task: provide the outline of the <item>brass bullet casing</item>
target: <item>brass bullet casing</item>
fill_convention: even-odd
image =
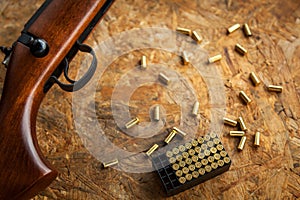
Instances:
[[[217,147],[216,147],[218,151],[222,151],[224,149],[223,145],[219,144],[218,143]]]
[[[210,150],[211,153],[215,154],[217,152],[217,148],[214,147],[213,146]]]
[[[187,51],[183,51],[182,55],[183,63],[184,65],[188,65],[190,62],[189,58],[186,52]]]
[[[208,141],[207,143],[208,147],[213,147],[214,146],[214,142],[212,141]]]
[[[146,69],[147,67],[147,58],[144,54],[141,59],[141,67],[142,69]]]
[[[199,154],[201,150],[201,147],[197,146],[196,148],[195,146],[195,152]]]
[[[114,160],[106,162],[103,163],[103,167],[106,168],[113,166],[118,164],[118,159],[114,159]]]
[[[196,162],[195,165],[195,167],[199,169],[199,167],[200,169],[202,165],[201,162]]]
[[[193,139],[191,143],[193,147],[197,147],[198,145],[198,141],[194,139]]]
[[[207,165],[208,164],[208,160],[206,159],[202,159],[201,162],[202,165]]]
[[[206,159],[211,163],[213,163],[215,159],[214,158],[213,156],[210,156]]]
[[[192,144],[190,143],[186,143],[185,145],[186,149],[191,149],[192,148]]]
[[[191,34],[192,39],[198,43],[199,45],[202,41],[202,37],[195,31],[192,31],[192,36]]]
[[[219,144],[221,142],[219,138],[216,138],[213,140],[214,144]]]
[[[240,24],[235,24],[233,25],[227,29],[227,34],[231,34],[232,33],[240,28]]]
[[[214,139],[215,138],[217,137],[217,134],[213,132],[210,133],[210,138]]]
[[[189,165],[188,167],[191,172],[195,170],[196,169],[195,165]]]
[[[125,124],[125,128],[128,129],[139,123],[139,118],[135,117],[137,118],[132,119],[132,120]]]
[[[193,162],[191,158],[187,158],[185,161],[187,165],[191,165],[192,163]]]
[[[208,60],[208,64],[209,62],[211,64],[221,60],[222,59],[222,55],[221,54],[217,54],[219,55],[216,55],[212,57],[211,56]]]
[[[181,184],[184,184],[186,182],[186,178],[185,177],[181,177],[178,179]]]
[[[188,152],[191,157],[194,155],[195,155],[195,150],[193,149],[189,149]]]
[[[254,86],[257,86],[261,83],[259,79],[254,72],[251,72],[249,76],[249,77],[252,82]]]
[[[217,169],[218,168],[218,164],[214,162],[212,163],[211,164],[212,169]]]
[[[182,172],[185,174],[188,174],[189,170],[187,167],[183,167],[185,168],[182,168]]]
[[[186,149],[184,145],[180,145],[178,148],[180,152],[184,152]]]
[[[164,74],[163,73],[159,73],[159,79],[163,84],[168,85],[170,83],[170,79]]]
[[[211,172],[212,171],[212,167],[210,165],[206,165],[205,168],[206,173],[207,172]]]
[[[174,130],[182,136],[185,137],[187,134],[183,131],[177,128],[178,127],[173,127],[173,131]]]
[[[226,162],[226,164],[230,163],[230,158],[229,157],[225,157],[223,160],[225,164]]]
[[[201,147],[201,149],[206,150],[208,148],[207,144],[202,144]]]
[[[251,30],[250,29],[247,23],[245,23],[243,27],[243,30],[246,37],[248,37],[252,36]]]
[[[192,174],[193,178],[198,178],[199,176],[199,172],[197,171],[193,171]]]
[[[177,170],[175,173],[177,177],[181,177],[183,174],[184,173],[180,170]]]
[[[196,101],[193,106],[192,113],[193,116],[197,116],[198,115],[199,105],[200,105],[198,101]]]
[[[247,131],[247,128],[242,117],[239,117],[238,120],[237,120],[239,124],[242,131]]]
[[[247,137],[245,136],[243,136],[240,141],[239,146],[238,144],[238,149],[242,151],[244,147]],[[225,163],[225,160],[224,161]]]
[[[169,163],[172,164],[176,163],[176,158],[172,157],[169,159]]]
[[[210,156],[210,151],[208,150],[204,150],[204,155],[206,156]]]
[[[235,47],[235,51],[239,53],[240,55],[245,56],[243,55],[247,54],[247,50],[239,44],[236,44]]]
[[[155,121],[159,121],[160,119],[160,107],[158,104],[156,107],[155,105],[154,112],[154,119]]]
[[[223,119],[224,123],[225,124],[231,126],[236,127],[237,123],[237,121],[224,117]]]
[[[216,160],[220,160],[221,158],[220,154],[216,153],[215,155],[214,153],[214,159]]]
[[[198,171],[200,175],[204,175],[206,171],[204,170],[206,169],[200,168]]]
[[[226,157],[227,156],[227,152],[225,151],[221,151],[220,154],[222,157]]]
[[[180,167],[179,164],[176,163],[172,165],[173,170],[177,171]]]
[[[169,134],[164,141],[167,145],[168,144],[173,140],[177,133],[176,131],[172,130]]]
[[[220,167],[224,166],[225,162],[222,160],[218,160],[217,163]]]
[[[198,137],[200,138],[197,138],[197,140],[199,144],[203,144],[204,143],[204,139],[202,137]]]
[[[173,152],[172,151],[168,151],[167,150],[166,155],[168,158],[173,157]]]
[[[182,155],[184,159],[185,157],[185,159],[189,157],[189,154],[187,152],[183,152]]]
[[[179,164],[179,165],[181,168],[185,167],[186,163],[184,161],[180,161]]]
[[[198,156],[201,160],[202,159],[205,157],[205,154],[203,153],[199,153]]]
[[[241,137],[245,135],[245,132],[243,131],[230,131],[230,136],[235,137]]]
[[[178,154],[177,156],[176,154],[176,159],[177,161],[181,161],[183,159],[182,155]]]
[[[146,153],[147,156],[150,156],[154,151],[158,149],[159,145],[158,144],[154,144]]]
[[[283,89],[283,87],[282,86],[268,85],[268,91],[280,93],[282,93]]]
[[[256,132],[255,136],[254,143],[255,146],[259,146],[260,144],[260,132]]]
[[[179,153],[179,149],[177,148],[173,148],[172,151],[174,155],[180,154]]]
[[[239,95],[241,99],[242,99],[245,104],[247,104],[251,103],[251,99],[246,95],[244,91],[240,91]]]
[[[177,27],[176,31],[182,34],[189,36],[191,36],[192,32],[190,29],[185,28]]]
[[[198,156],[194,155],[193,157],[192,155],[192,160],[195,164],[198,160]]]
[[[192,180],[193,176],[190,174],[186,174],[185,177],[187,181],[188,181]]]

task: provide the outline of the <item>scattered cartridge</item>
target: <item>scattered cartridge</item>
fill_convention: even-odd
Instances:
[[[177,27],[176,31],[182,34],[189,36],[191,36],[192,32],[190,29],[185,28]]]
[[[238,120],[237,120],[242,131],[246,131],[247,129],[247,128],[242,117],[239,117]]]
[[[139,123],[139,118],[135,117],[137,118],[132,119],[132,120],[125,124],[125,128],[128,129]]]
[[[177,128],[178,127],[173,127],[173,131],[174,130],[182,136],[185,137],[187,134],[183,131]]]
[[[166,144],[169,144],[173,139],[176,135],[178,133],[174,130],[172,130],[164,141]]]
[[[259,145],[260,147],[260,132],[256,132],[254,141],[254,145],[258,147]]]
[[[159,73],[159,79],[163,84],[168,85],[170,83],[170,79],[165,75],[163,73]]]
[[[146,153],[147,156],[150,156],[153,152],[157,150],[159,146],[158,144],[154,144]]]
[[[247,50],[239,44],[236,44],[235,47],[235,51],[239,53],[240,55],[245,56],[243,55],[247,54]]]
[[[251,37],[252,35],[251,31],[247,23],[245,23],[243,27],[243,31],[246,37]]]
[[[243,131],[230,131],[229,135],[230,133],[230,136],[235,137],[241,137],[245,135],[245,132]]]
[[[182,56],[183,61],[184,65],[188,65],[190,62],[190,61],[186,52],[187,51],[183,51]]]
[[[251,103],[251,99],[246,95],[244,91],[240,91],[239,95],[241,99],[242,99],[245,104],[247,104]]]
[[[236,127],[237,123],[237,121],[224,117],[223,119],[224,123],[225,124],[231,126]]]
[[[227,29],[227,34],[231,34],[232,33],[240,28],[240,24],[235,24],[233,25]]]
[[[222,59],[222,55],[220,54],[217,55],[209,58],[208,61],[210,64],[213,63],[214,63],[221,60]]]
[[[147,67],[147,58],[144,54],[141,59],[141,67],[142,69],[146,69]]]
[[[104,162],[103,164],[104,168],[106,168],[117,165],[118,163],[118,159],[114,159],[114,160],[108,162]]]
[[[199,115],[198,114],[199,106],[200,105],[198,101],[197,100],[194,104],[192,111],[192,115],[195,116]]]
[[[268,91],[280,93],[282,93],[283,89],[283,87],[281,86],[272,85],[268,85]]]
[[[247,137],[245,136],[243,136],[240,141],[239,145],[238,146],[238,150],[241,150],[242,151],[244,147]],[[225,161],[225,160],[224,159],[224,161]]]
[[[155,105],[154,112],[154,119],[155,121],[159,121],[160,119],[160,108],[158,104],[156,107]]]
[[[202,37],[195,31],[192,31],[192,36],[191,36],[193,40],[197,42],[199,45],[202,41]]]
[[[260,81],[254,72],[251,72],[249,76],[254,86],[258,86],[260,83]]]

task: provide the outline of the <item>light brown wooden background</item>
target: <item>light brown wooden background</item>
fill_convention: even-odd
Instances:
[[[199,31],[207,44],[203,47],[212,55],[222,52],[223,60],[217,64],[223,76],[226,99],[227,112],[229,116],[243,115],[248,125],[250,137],[257,129],[262,132],[261,147],[255,150],[252,146],[252,139],[248,140],[244,151],[238,152],[236,148],[238,141],[227,136],[229,128],[225,128],[220,134],[233,162],[230,171],[169,199],[300,199],[300,138],[299,134],[300,116],[300,2],[296,0],[266,0],[262,1],[222,0],[188,0],[117,0],[102,22],[95,29],[87,43],[92,44],[96,41],[100,42],[114,35],[133,28],[150,27],[165,27],[175,30],[177,26],[187,27]],[[59,176],[46,190],[41,192],[35,199],[164,199],[164,192],[155,173],[131,174],[109,169],[103,169],[100,163],[85,149],[76,133],[72,117],[72,94],[64,92],[57,87],[53,87],[44,100],[39,112],[37,123],[38,139],[43,153],[59,172]],[[122,72],[117,70],[120,66],[134,67],[143,53],[149,56],[153,62],[175,59],[174,63],[181,63],[173,57],[156,51],[146,50],[126,55],[115,61],[104,75],[99,98],[99,121],[108,126],[106,130],[109,136],[117,129],[111,116],[109,101],[116,78],[112,80],[110,74],[115,73],[118,78]],[[16,40],[24,24],[41,4],[42,0],[0,0],[0,44],[9,46]],[[142,105],[141,100],[149,101],[155,97],[164,95],[157,85],[139,89],[148,91],[135,94],[131,103],[133,114],[147,115],[148,109],[139,109]],[[267,92],[263,86],[254,88],[248,80],[248,74],[254,70],[270,83],[283,85],[285,91],[279,95]],[[235,23],[245,23],[250,25],[254,36],[247,40],[241,32],[226,37],[226,28]],[[172,119],[180,114],[178,106],[165,103],[168,111],[167,125],[177,124]],[[242,105],[237,95],[242,88],[253,98],[253,103],[249,106]],[[242,42],[250,53],[243,58],[234,52],[233,47],[236,42]],[[195,77],[190,79],[200,98],[205,89],[197,86]],[[0,67],[0,89],[2,88],[5,75],[5,67]],[[203,104],[201,118],[204,122],[207,117]],[[149,143],[139,141],[145,150],[149,147]],[[122,146],[122,138],[115,143]],[[130,146],[131,141],[127,141],[126,145]],[[159,99],[163,102],[164,98]]]

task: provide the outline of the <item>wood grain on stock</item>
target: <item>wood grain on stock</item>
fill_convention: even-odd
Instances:
[[[238,140],[226,136],[230,128],[225,128],[222,134],[222,141],[233,161],[231,171],[169,199],[300,199],[300,160],[299,149],[300,145],[299,128],[300,106],[299,102],[300,90],[300,16],[299,1],[295,0],[253,0],[249,1],[235,0],[201,0],[197,1],[177,0],[172,1],[166,0],[151,1],[147,0],[117,0],[103,22],[96,28],[88,42],[90,44],[96,44],[113,35],[135,28],[154,26],[167,27],[174,30],[178,26],[196,29],[204,37],[205,48],[212,55],[222,53],[224,59],[217,65],[222,71],[227,98],[227,113],[233,116],[243,115],[250,131],[251,136],[256,129],[262,129],[262,146],[254,150],[250,136],[243,152],[236,151]],[[58,178],[34,199],[164,199],[163,191],[155,173],[137,174],[129,174],[111,169],[101,169],[101,163],[86,150],[76,132],[73,122],[71,108],[72,96],[55,87],[46,95],[38,114],[37,129],[40,147],[43,153],[59,173]],[[126,55],[114,62],[102,77],[97,104],[99,111],[99,120],[106,129],[106,134],[118,145],[134,147],[135,143],[130,141],[123,145],[124,137],[120,131],[116,131],[116,127],[113,121],[109,100],[114,86],[123,72],[134,67],[142,54],[146,54],[152,63],[170,62],[173,58],[177,63],[178,58],[152,50],[147,50]],[[0,5],[0,44],[8,45],[16,39],[26,20],[43,0],[1,0]],[[139,102],[149,102],[156,97],[161,97],[165,94],[163,88],[149,87],[139,89],[130,105],[134,114],[148,115],[148,109]],[[269,93],[262,87],[254,88],[248,80],[249,71],[256,71],[272,83],[284,85],[284,92],[279,95]],[[253,37],[247,40],[240,31],[226,37],[226,28],[233,24],[248,22],[253,33]],[[240,88],[251,95],[254,104],[248,107],[241,104],[237,95]],[[180,117],[177,104],[165,105],[170,117],[166,120],[171,124],[172,120]],[[236,42],[241,42],[250,53],[245,57],[241,57],[234,52],[233,48]],[[204,90],[198,82],[198,76],[190,79],[199,95],[203,95]],[[146,140],[139,143],[145,149],[152,145]],[[4,76],[5,68],[0,68],[2,83]],[[188,69],[179,65],[177,69]],[[205,122],[205,113],[201,119]],[[120,68],[126,68],[121,72]]]
[[[36,134],[36,119],[39,107],[44,96],[43,87],[50,76],[97,13],[104,4],[105,0],[88,0],[83,4],[79,1],[74,1],[56,0],[51,2],[44,12],[40,16],[29,28],[28,32],[47,41],[50,47],[49,54],[43,58],[36,58],[31,54],[29,49],[21,43],[17,43],[12,54],[6,75],[0,107],[0,128],[1,132],[0,139],[0,175],[1,179],[0,184],[0,199],[20,199],[32,197],[38,192],[48,186],[55,178],[57,174],[43,156],[38,145]]]

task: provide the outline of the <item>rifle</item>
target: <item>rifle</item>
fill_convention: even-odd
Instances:
[[[55,170],[47,161],[43,156],[40,150],[36,136],[36,119],[38,110],[42,100],[53,84],[58,84],[63,90],[71,92],[81,89],[91,78],[95,71],[97,63],[96,57],[92,48],[82,43],[97,23],[103,16],[115,0],[87,0],[83,1],[75,0],[46,0],[43,4],[26,24],[17,41],[13,44],[12,48],[0,48],[6,54],[3,64],[7,67],[7,71],[0,106],[0,153],[1,157],[0,162],[0,199],[28,199],[34,196],[40,191],[44,189],[56,178],[57,174]],[[84,76],[77,81],[73,80],[68,77],[68,64],[78,51],[90,53],[93,57],[90,67]],[[63,72],[68,83],[62,83],[57,79]]]

